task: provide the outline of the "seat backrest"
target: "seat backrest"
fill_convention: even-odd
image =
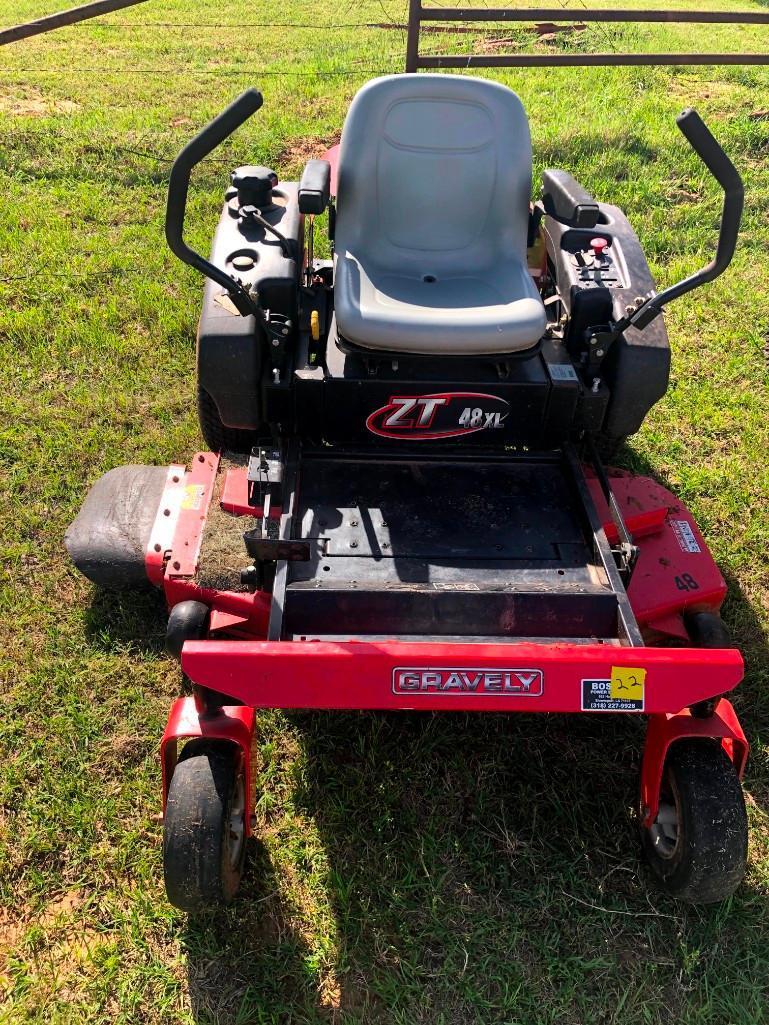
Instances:
[[[497,83],[475,78],[436,74],[406,74],[371,80],[353,98],[344,126],[340,148],[336,252],[348,251],[364,264],[396,270],[422,267],[426,251],[435,269],[459,271],[463,266],[474,273],[503,259],[525,258],[531,184],[531,144],[527,118],[517,94]]]

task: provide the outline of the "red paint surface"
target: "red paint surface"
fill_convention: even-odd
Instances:
[[[227,470],[219,504],[224,511],[236,515],[244,515],[254,517],[261,517],[264,509],[260,506],[251,506],[248,502],[248,467],[234,467]],[[270,518],[280,519],[281,507],[270,505]]]
[[[489,644],[388,641],[280,641],[276,642],[203,640],[185,643],[182,655],[182,669],[194,682],[214,689],[256,707],[363,709],[402,709],[482,711],[581,712],[581,680],[611,678],[613,666],[647,669],[644,713],[678,712],[682,708],[733,689],[743,677],[743,661],[736,649],[634,648],[597,645],[510,643]],[[403,667],[506,670],[539,669],[545,674],[542,697],[465,693],[394,694],[393,670]]]
[[[672,493],[650,478],[640,477],[618,470],[609,470],[610,483],[626,522],[641,550],[627,593],[639,624],[682,639],[688,638],[680,616],[684,610],[718,612],[727,592],[727,586],[690,512]],[[607,527],[607,537],[616,539],[616,531],[598,481],[593,477],[587,481],[600,516]],[[683,549],[674,528],[675,522],[686,522],[699,548],[700,552],[688,552]]]
[[[652,825],[658,811],[660,789],[666,755],[671,744],[682,738],[697,737],[721,740],[723,748],[734,764],[739,776],[743,776],[750,746],[729,700],[723,699],[718,703],[713,716],[703,719],[693,717],[687,708],[675,714],[652,715],[649,719],[641,773],[641,789],[640,794],[642,821],[647,828]]]
[[[173,703],[161,742],[161,759],[163,782],[163,810],[165,811],[169,785],[176,765],[179,740],[197,738],[228,741],[237,745],[242,754],[246,793],[246,835],[251,833],[250,812],[253,807],[252,751],[254,736],[255,713],[253,709],[245,706],[225,706],[214,715],[199,715],[194,697],[182,697]]]
[[[324,153],[322,159],[328,161],[331,169],[330,180],[330,190],[332,197],[336,197],[338,189],[338,169],[340,144],[335,144]]]

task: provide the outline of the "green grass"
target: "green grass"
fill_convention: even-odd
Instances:
[[[632,69],[511,72],[498,76],[520,92],[531,118],[537,172],[553,164],[571,169],[597,197],[623,206],[639,232],[660,284],[671,282],[709,258],[719,207],[718,191],[676,131],[673,116],[686,104],[698,106],[744,174],[748,200],[738,254],[727,277],[669,310],[674,367],[670,390],[632,443],[631,462],[669,483],[693,509],[732,587],[725,614],[748,664],[735,702],[754,747],[746,785],[751,831],[749,876],[735,897],[719,908],[686,909],[659,896],[640,860],[632,810],[643,730],[628,718],[260,714],[259,827],[242,896],[227,914],[192,923],[166,905],[161,881],[158,744],[169,704],[179,687],[177,667],[162,654],[163,613],[154,598],[119,600],[95,593],[64,559],[61,537],[91,481],[114,464],[181,459],[199,444],[193,405],[194,329],[202,285],[164,248],[162,222],[168,163],[185,139],[248,84],[263,87],[266,107],[198,173],[190,207],[190,235],[205,250],[228,167],[245,162],[271,163],[283,175],[297,172],[302,156],[338,135],[349,98],[373,72],[402,67],[403,32],[359,27],[332,31],[270,27],[270,22],[403,22],[402,2],[154,3],[0,50],[0,540],[3,556],[0,616],[0,1023],[373,1022],[442,1025],[464,1022],[754,1025],[769,1020],[769,562],[769,368],[769,71],[758,69]],[[550,45],[603,49],[766,49],[763,30],[598,28]],[[0,24],[53,10],[50,0],[0,0]],[[425,48],[467,52],[481,42],[461,35],[425,38]],[[141,27],[157,21],[194,23],[186,29]],[[525,34],[502,29],[498,36],[520,44]]]

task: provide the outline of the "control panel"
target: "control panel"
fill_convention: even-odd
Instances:
[[[628,283],[619,259],[610,240],[605,237],[597,236],[590,239],[588,245],[581,239],[579,248],[575,248],[571,255],[575,283],[584,288],[596,287],[617,288],[628,288]]]

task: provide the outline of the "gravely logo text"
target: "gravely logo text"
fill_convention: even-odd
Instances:
[[[537,669],[434,668],[414,667],[398,667],[393,670],[393,693],[406,695],[469,694],[520,697],[540,697],[544,690],[544,671]]]

